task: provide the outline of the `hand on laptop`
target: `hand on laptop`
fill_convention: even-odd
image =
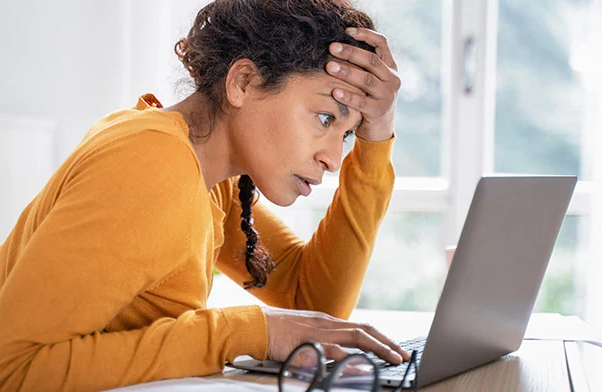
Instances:
[[[269,360],[284,361],[299,344],[311,341],[318,342],[323,346],[327,358],[336,360],[340,360],[349,354],[342,347],[358,348],[364,351],[373,353],[383,359],[393,364],[399,364],[410,359],[410,355],[393,341],[369,325],[360,323],[351,322],[333,317],[325,313],[312,311],[291,310],[271,307],[262,307],[267,320],[268,334],[268,349],[267,356]]]

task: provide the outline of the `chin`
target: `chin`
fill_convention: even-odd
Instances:
[[[298,194],[291,192],[284,192],[284,190],[279,190],[281,191],[270,189],[265,192],[258,186],[257,187],[258,189],[263,196],[272,203],[278,206],[283,207],[287,207],[291,205],[296,201],[299,196]]]
[[[281,195],[283,194],[275,195],[271,195],[262,193],[266,199],[267,199],[274,204],[281,207],[287,207],[291,205],[295,202],[299,195]]]

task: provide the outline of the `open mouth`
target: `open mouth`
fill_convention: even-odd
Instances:
[[[298,176],[297,177],[306,184],[309,185],[311,185],[309,181],[302,177]]]
[[[311,186],[316,186],[321,184],[321,182],[322,181],[311,178],[307,178],[297,175],[294,176],[304,183]]]
[[[310,180],[308,180],[304,178],[297,175],[294,175],[295,181],[299,190],[302,195],[307,196],[311,193],[312,189]]]

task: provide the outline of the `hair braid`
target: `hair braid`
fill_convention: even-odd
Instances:
[[[241,228],[247,238],[245,252],[245,265],[252,278],[252,281],[244,282],[245,289],[256,287],[262,287],[266,284],[268,275],[273,269],[275,265],[268,253],[258,242],[258,234],[253,225],[252,211],[251,207],[255,199],[255,186],[251,178],[247,175],[242,175],[239,180],[238,184],[239,192],[239,199],[241,203],[242,210],[241,215]]]

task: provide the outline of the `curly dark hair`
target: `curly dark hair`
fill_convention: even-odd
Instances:
[[[232,64],[238,60],[247,58],[254,63],[262,80],[261,89],[268,93],[277,93],[283,88],[288,77],[294,74],[310,74],[324,72],[326,63],[334,58],[328,52],[329,45],[334,41],[350,44],[374,52],[374,48],[347,35],[344,30],[349,27],[361,27],[374,29],[374,23],[367,14],[356,9],[346,0],[216,0],[200,10],[187,37],[179,40],[175,46],[175,52],[193,79],[196,90],[206,96],[213,107],[208,108],[211,121],[209,132],[213,129],[213,125],[225,102],[225,79]],[[256,189],[249,175],[242,175],[238,183],[242,214],[241,228],[247,238],[245,253],[246,267],[252,278],[251,282],[245,282],[245,288],[264,287],[268,275],[275,266],[269,254],[258,242],[258,234],[253,227],[251,207],[255,199]],[[209,135],[194,135],[190,136],[192,143]]]

